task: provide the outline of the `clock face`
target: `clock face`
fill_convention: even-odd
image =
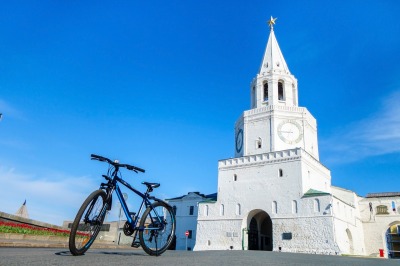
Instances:
[[[287,120],[289,121],[284,121],[279,124],[278,127],[278,135],[282,141],[283,141],[288,144],[295,144],[301,141],[303,135],[301,126],[295,121],[293,120]]]
[[[236,148],[236,152],[239,153],[241,152],[243,145],[243,130],[241,129],[240,128],[237,132],[235,140]]]

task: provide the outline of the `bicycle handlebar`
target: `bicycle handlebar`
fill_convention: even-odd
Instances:
[[[139,172],[138,171],[143,173],[146,171],[143,169],[132,165],[126,164],[121,164],[117,162],[111,160],[105,157],[93,154],[91,154],[91,158],[92,160],[105,161],[114,166],[123,167],[128,168],[126,169],[131,170],[137,172]]]

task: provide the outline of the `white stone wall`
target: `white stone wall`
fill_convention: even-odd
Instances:
[[[292,199],[298,199],[302,196],[301,181],[301,170],[300,156],[296,154],[300,150],[291,150],[289,151],[231,159],[224,161],[220,161],[219,165],[218,188],[218,199],[217,204],[237,203],[242,204],[244,211],[250,208],[257,209],[255,208],[265,209],[266,212],[270,213],[272,208],[272,201],[282,202],[287,201],[289,196]],[[283,177],[279,177],[279,169],[282,169]],[[233,180],[236,175],[236,181]]]
[[[281,248],[287,251],[326,254],[335,254],[340,252],[337,246],[334,242],[333,221],[331,210],[331,195],[316,197],[302,198],[304,193],[303,182],[306,182],[308,186],[315,188],[323,187],[325,191],[330,191],[325,186],[327,181],[330,188],[330,172],[312,157],[300,149],[291,149],[293,150],[280,151],[267,154],[262,154],[224,160],[219,162],[218,190],[218,200],[214,203],[199,203],[198,232],[196,250],[223,249],[237,249],[248,248],[248,237],[247,232],[251,218],[251,214],[258,210],[266,213],[271,217],[273,225],[273,247],[275,251]],[[282,234],[286,232],[290,232],[293,236],[292,240],[282,240]],[[314,177],[303,177],[304,170],[312,172]],[[278,208],[273,207],[275,201]],[[296,208],[293,207],[296,200]]]
[[[299,217],[291,219],[273,219],[274,241],[274,251],[279,251],[279,246],[283,252],[288,252],[309,253],[316,254],[335,255],[340,253],[339,249],[334,240],[334,236],[332,218],[330,215],[326,216],[322,215],[315,215],[307,217]],[[293,240],[283,240],[282,233],[286,232],[292,232]]]
[[[302,178],[302,192],[305,193],[310,189],[318,190],[324,192],[331,193],[331,178],[329,169],[325,167],[318,161],[316,159],[306,152],[302,151],[302,159],[303,157],[302,164],[301,172]]]
[[[340,251],[334,240],[333,221],[332,214],[326,209],[330,205],[331,197],[331,196],[314,197],[299,199],[297,213],[293,212],[291,201],[287,202],[282,202],[281,207],[278,211],[278,214],[271,214],[272,219],[273,241],[273,250],[287,252],[295,252],[321,254],[339,254]],[[218,250],[231,249],[248,249],[248,221],[251,216],[249,211],[245,210],[244,215],[235,217],[231,213],[233,206],[228,204],[225,210],[229,212],[221,216],[218,210],[218,203],[201,203],[199,208],[198,227],[199,232],[196,244],[195,250]],[[292,239],[288,240],[283,240],[283,233],[292,233]],[[314,203],[315,199],[318,199],[320,203],[320,208],[315,210]],[[209,211],[208,216],[201,210],[208,207]]]
[[[196,241],[196,245],[194,250],[227,250],[232,248],[234,250],[242,250],[242,219],[208,219],[200,218],[197,226],[199,234]],[[205,204],[200,204],[201,206]]]

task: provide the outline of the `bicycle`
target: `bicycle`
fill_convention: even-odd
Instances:
[[[145,173],[145,170],[138,167],[127,164],[120,164],[118,160],[113,161],[109,159],[95,154],[91,154],[91,159],[109,163],[107,175],[101,175],[108,181],[101,184],[99,189],[91,193],[83,203],[77,214],[71,227],[71,231],[69,241],[69,250],[74,256],[82,255],[90,248],[97,236],[103,224],[106,213],[111,210],[112,204],[112,195],[114,191],[117,196],[127,220],[123,227],[124,234],[128,236],[133,236],[132,247],[138,248],[140,245],[147,254],[156,256],[160,255],[168,249],[172,242],[175,236],[175,216],[172,207],[167,203],[153,196],[150,196],[150,192],[161,185],[157,183],[142,182],[147,188],[146,192],[142,193],[135,189],[128,183],[122,179],[120,172],[120,168],[125,168],[132,171]],[[130,212],[118,184],[120,183],[132,191],[143,199],[138,211],[136,212]],[[139,243],[136,239],[139,232]]]

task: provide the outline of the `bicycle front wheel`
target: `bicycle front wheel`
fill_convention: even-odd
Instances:
[[[152,206],[147,208],[142,217],[140,223],[139,237],[141,245],[143,249],[146,253],[150,255],[154,255],[158,256],[165,252],[171,244],[175,234],[175,217],[170,206],[162,202],[156,202],[151,205]]]
[[[102,190],[97,190],[90,194],[84,202],[78,212],[72,225],[70,234],[69,243],[69,247],[70,251],[74,256],[79,255],[83,255],[90,247],[94,241],[98,234],[100,230],[103,223],[106,211],[104,207],[106,198],[106,193]]]

